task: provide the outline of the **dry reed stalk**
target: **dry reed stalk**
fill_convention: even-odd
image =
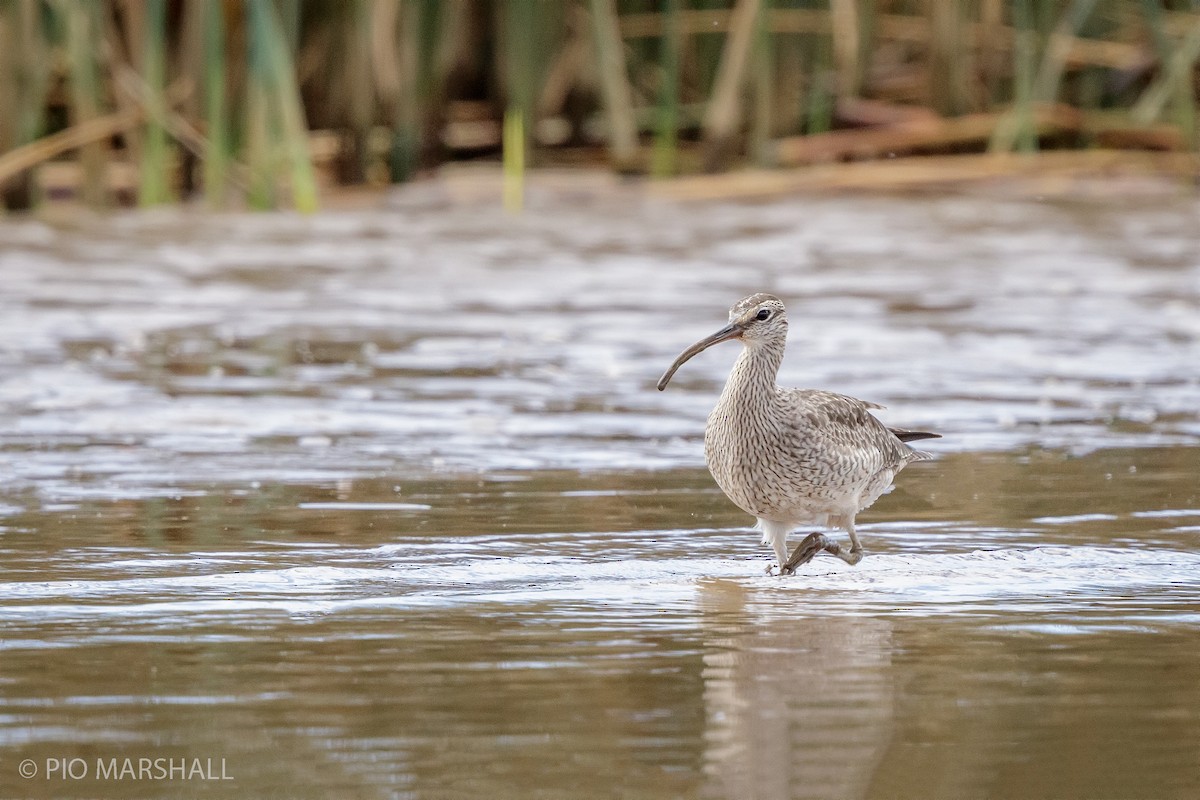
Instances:
[[[965,9],[959,0],[930,0],[931,32],[930,63],[928,72],[931,104],[936,111],[945,116],[953,116],[966,113],[975,107],[967,81],[974,69],[972,49],[965,17]]]
[[[122,67],[136,71],[140,71],[142,39],[133,39],[133,32],[137,31],[140,37],[144,29],[144,22],[141,18],[145,8],[139,5],[132,10],[125,2],[114,3],[113,10],[119,11],[120,25],[116,13],[103,14],[103,62],[110,76],[115,74]],[[124,152],[124,160],[130,164],[141,164],[144,129],[140,126],[123,131],[120,136]],[[141,107],[124,92],[113,92],[116,108],[123,111],[141,111]]]
[[[550,118],[562,112],[570,93],[585,80],[584,73],[596,57],[593,43],[593,35],[590,30],[592,17],[582,6],[573,6],[565,21],[566,31],[563,44],[558,53],[551,61],[546,71],[536,106],[536,115],[538,119]]]
[[[1098,180],[1107,190],[1115,174],[1156,175],[1181,183],[1194,182],[1198,166],[1193,153],[1132,153],[1121,150],[1060,151],[1029,155],[1004,153],[928,156],[778,170],[747,170],[719,175],[696,175],[653,184],[648,190],[653,195],[679,201],[749,200],[808,192],[816,196],[832,191],[899,192],[938,190],[1012,179],[1021,180],[1029,192],[1041,195],[1051,189],[1068,193],[1076,181]]]
[[[636,169],[639,154],[636,123],[633,112],[633,101],[625,64],[624,49],[618,24],[615,0],[589,0],[593,31],[600,76],[600,82],[608,125],[608,138],[610,158],[614,167],[622,171]]]
[[[1003,24],[1004,0],[980,0],[979,22],[972,32],[972,37],[976,50],[976,59],[980,73],[984,90],[984,101],[981,105],[985,108],[989,108],[1000,100],[1000,88],[1004,68],[1002,39],[1005,28]]]
[[[145,122],[154,108],[147,99],[150,93],[141,78],[127,65],[121,65],[117,80],[117,94],[126,96],[128,102],[121,105],[121,110],[75,125],[0,154],[0,186],[46,161],[93,143],[119,136],[126,136]],[[179,81],[165,91],[167,110],[161,121],[164,127],[198,155],[203,155],[207,149],[204,140],[181,115],[169,109],[189,97],[191,90],[187,82]]]
[[[145,112],[137,109],[120,111],[91,119],[0,154],[0,187],[39,164],[65,153],[125,132],[145,121]]]
[[[970,146],[982,147],[1004,116],[1004,112],[985,112],[951,118],[919,117],[874,128],[840,130],[806,136],[786,137],[775,142],[773,163],[785,166],[864,160],[907,155],[916,152],[934,152]],[[1083,116],[1077,109],[1064,105],[1038,106],[1031,110],[1033,130],[1039,136],[1079,132],[1083,126]]]
[[[757,15],[761,12],[762,0],[738,0],[730,22],[731,29],[722,52],[715,83],[704,120],[703,129],[705,144],[704,167],[706,171],[714,171],[726,167],[736,145],[736,135],[741,118],[741,94],[755,32]]]
[[[858,94],[863,71],[862,66],[863,51],[861,22],[857,0],[829,0],[830,10],[833,59],[837,77],[837,96],[850,96]]]

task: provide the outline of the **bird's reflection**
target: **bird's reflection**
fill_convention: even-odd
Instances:
[[[706,796],[738,798],[855,798],[867,795],[876,768],[890,742],[894,715],[894,691],[891,672],[892,624],[867,616],[805,617],[794,614],[799,595],[789,592],[777,602],[731,581],[706,581],[702,591],[707,651],[704,657],[705,753]]]

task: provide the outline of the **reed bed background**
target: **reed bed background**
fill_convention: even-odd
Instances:
[[[71,191],[91,207],[136,202],[144,206],[201,196],[212,207],[315,209],[322,184],[399,183],[450,159],[500,158],[509,206],[520,206],[523,171],[540,163],[600,163],[616,171],[662,177],[749,165],[776,168],[946,153],[1145,150],[1191,154],[1183,169],[1196,176],[1196,63],[1200,53],[1200,0],[343,0],[0,0],[0,191],[5,209],[27,208],[55,189],[42,173],[51,165],[70,167]]]

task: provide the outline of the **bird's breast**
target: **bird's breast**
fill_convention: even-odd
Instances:
[[[705,452],[707,465],[719,487],[735,504],[748,513],[762,517],[777,517],[783,508],[796,503],[795,491],[799,486],[794,465],[788,465],[785,450],[785,434],[776,418],[769,414],[756,414],[726,403],[719,403],[710,416],[706,427]]]

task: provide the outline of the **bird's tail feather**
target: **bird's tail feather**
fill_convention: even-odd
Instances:
[[[905,442],[937,438],[941,438],[940,434],[930,432],[916,431],[894,428],[889,428],[892,434],[896,436],[900,441]]]
[[[941,438],[940,434],[922,431],[916,431],[894,428],[889,428],[890,432],[898,439],[902,442],[908,442],[926,439]],[[908,460],[913,461],[930,460],[934,458],[933,454],[927,452],[914,449],[910,447],[909,452]]]

